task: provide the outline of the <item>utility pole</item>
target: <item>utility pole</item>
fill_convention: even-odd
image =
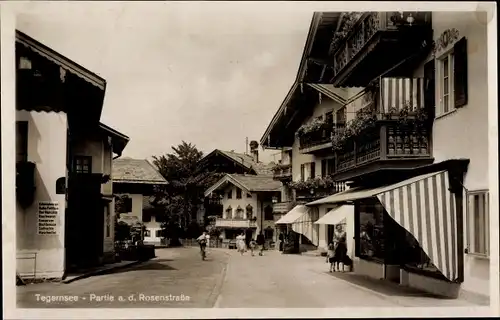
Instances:
[[[249,155],[248,154],[248,148],[249,144],[248,137],[246,137],[245,144],[245,151],[246,149],[245,154]]]

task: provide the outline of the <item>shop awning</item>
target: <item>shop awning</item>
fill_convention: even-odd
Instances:
[[[310,206],[325,204],[343,203],[365,198],[377,197],[392,218],[415,237],[424,251],[444,276],[453,281],[458,278],[458,255],[459,249],[457,243],[457,226],[454,194],[449,191],[448,171],[440,171],[414,177],[395,184],[371,189],[352,189],[306,204]]]
[[[304,215],[309,211],[309,208],[304,205],[297,205],[285,215],[278,220],[275,224],[292,224]]]
[[[316,220],[315,224],[334,225],[340,224],[343,220],[345,220],[347,216],[353,214],[354,210],[353,206],[349,205],[343,205],[329,211],[321,218],[317,221]]]

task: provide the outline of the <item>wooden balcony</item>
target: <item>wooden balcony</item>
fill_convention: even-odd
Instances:
[[[326,149],[331,149],[331,135],[333,131],[333,124],[324,123],[326,124],[317,130],[310,132],[302,134],[299,139],[299,152],[306,154],[311,154],[315,153],[320,152]]]
[[[288,181],[292,179],[292,164],[281,164],[276,166],[273,170],[274,172],[273,177],[275,180],[284,181]]]
[[[286,202],[273,203],[273,212],[276,213],[286,213],[292,209],[293,203],[290,201]]]
[[[363,14],[352,27],[345,31],[345,35],[337,35],[333,37],[329,53],[333,64],[327,82],[338,86],[365,87],[370,81],[412,55],[431,44],[432,40],[431,12],[369,12]]]
[[[215,226],[217,227],[224,228],[256,228],[257,226],[256,221],[251,220],[247,219],[242,219],[234,218],[230,219],[220,218],[216,218],[215,222]]]
[[[366,131],[362,137],[355,138],[348,140],[342,150],[335,151],[336,163],[333,178],[338,181],[347,180],[360,175],[384,168],[398,169],[399,168],[412,168],[418,166],[432,163],[433,159],[431,153],[431,131],[429,127],[414,128],[412,127],[405,128],[398,125],[392,120],[380,121],[372,130]]]

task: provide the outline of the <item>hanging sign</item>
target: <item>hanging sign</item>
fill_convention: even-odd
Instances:
[[[38,204],[38,235],[58,235],[58,227],[59,203],[58,201],[40,201]]]

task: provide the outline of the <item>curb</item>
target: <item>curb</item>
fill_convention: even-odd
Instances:
[[[88,278],[92,276],[106,274],[107,272],[114,271],[132,266],[142,263],[147,261],[132,261],[132,262],[118,266],[93,271],[80,275],[68,280],[64,280],[60,282],[66,284],[67,284],[83,279]],[[151,260],[146,260],[149,261],[154,259],[149,259]]]

